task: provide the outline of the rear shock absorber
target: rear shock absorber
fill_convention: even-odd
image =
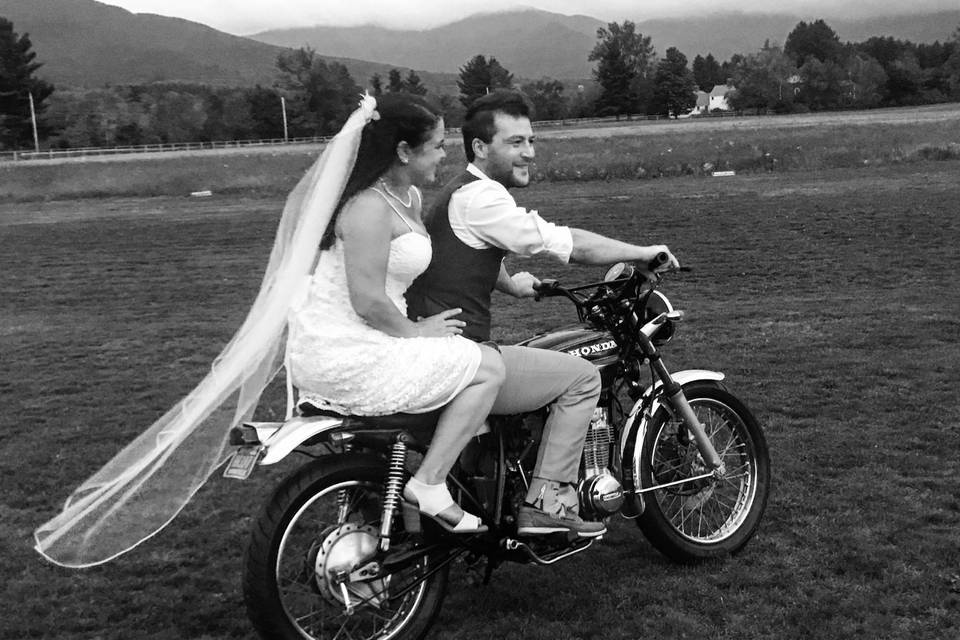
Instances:
[[[383,508],[380,532],[380,549],[384,552],[388,551],[390,546],[390,535],[395,515],[400,505],[401,497],[404,481],[404,471],[406,459],[407,447],[404,437],[399,435],[391,448],[389,466],[385,481],[384,489]]]

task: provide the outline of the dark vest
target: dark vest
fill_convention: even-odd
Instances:
[[[505,251],[495,247],[477,250],[466,245],[454,234],[449,221],[449,204],[452,194],[467,183],[479,179],[467,171],[444,186],[424,222],[432,242],[433,255],[429,266],[414,282],[406,293],[409,319],[414,320],[419,316],[427,317],[452,308],[460,308],[464,311],[457,317],[466,322],[463,335],[475,341],[489,341],[491,326],[491,294],[497,281]]]

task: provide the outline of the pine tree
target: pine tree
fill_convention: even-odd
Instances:
[[[374,73],[370,79],[370,87],[372,95],[376,97],[382,95],[383,91],[382,78],[378,73]]]
[[[405,89],[405,85],[400,70],[395,68],[391,68],[388,74],[388,80],[387,91],[392,93],[399,92],[403,92]]]
[[[360,90],[344,65],[334,62],[327,63],[310,48],[303,48],[279,54],[277,65],[282,74],[280,86],[287,100],[291,135],[295,137],[327,135],[333,133],[345,122],[347,117],[356,107],[356,97]]]
[[[404,81],[404,87],[407,92],[416,95],[425,95],[428,91],[426,87],[422,84],[421,79],[412,68]]]
[[[55,89],[52,85],[33,75],[43,65],[35,61],[37,55],[32,49],[32,44],[27,34],[20,36],[15,32],[12,22],[0,16],[0,148],[31,148],[33,144],[33,122],[30,103],[32,97],[34,110],[37,120],[39,134],[45,138],[48,131],[42,119],[46,106],[45,102]]]
[[[649,98],[652,63],[655,53],[650,37],[637,32],[633,22],[627,20],[622,24],[610,23],[607,28],[600,28],[597,32],[598,41],[588,57],[590,61],[599,63],[593,74],[602,89],[597,105],[598,113],[612,115],[631,114],[645,111]]]
[[[696,105],[696,97],[695,93],[696,85],[692,72],[687,66],[687,57],[674,47],[667,49],[666,56],[657,66],[654,78],[654,96],[653,101],[659,113],[676,117],[691,110]]]
[[[488,60],[482,55],[477,55],[460,69],[460,76],[457,82],[460,93],[460,101],[466,108],[477,98],[497,89],[513,87],[513,76],[493,56]]]
[[[839,62],[843,54],[843,47],[836,32],[821,18],[809,24],[802,21],[798,23],[788,36],[784,45],[784,52],[789,55],[795,60],[798,67],[802,66],[813,57],[821,62]]]
[[[708,54],[705,58],[698,54],[695,58],[692,64],[692,70],[695,81],[699,89],[706,92],[710,92],[716,84],[725,84],[726,80],[719,64],[712,54]]]

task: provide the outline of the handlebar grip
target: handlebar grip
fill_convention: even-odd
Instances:
[[[665,264],[669,263],[669,257],[668,253],[664,252],[660,252],[648,262],[647,267],[648,271],[652,272]]]
[[[536,294],[534,299],[538,301],[544,297],[552,295],[556,290],[558,283],[555,279],[545,279],[532,286]]]

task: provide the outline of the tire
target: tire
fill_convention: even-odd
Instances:
[[[377,457],[362,455],[321,457],[294,472],[276,489],[254,524],[244,561],[243,582],[244,598],[250,620],[262,638],[272,640],[325,640],[336,638],[391,640],[421,639],[431,627],[442,604],[450,569],[446,566],[418,584],[417,580],[437,565],[435,558],[426,558],[385,578],[350,582],[348,597],[355,608],[352,614],[347,614],[341,585],[325,577],[333,570],[353,571],[376,558],[386,465]],[[394,522],[393,545],[404,539],[402,518],[398,512]],[[411,584],[416,585],[403,595],[392,596]]]
[[[709,478],[642,493],[647,507],[637,522],[644,534],[657,549],[675,562],[689,564],[730,556],[740,551],[756,533],[766,506],[770,489],[770,461],[765,437],[756,419],[743,403],[718,384],[700,382],[684,385],[684,393],[724,463],[726,473],[722,479]],[[693,439],[665,407],[660,406],[642,439],[639,484],[644,489],[707,473]]]

